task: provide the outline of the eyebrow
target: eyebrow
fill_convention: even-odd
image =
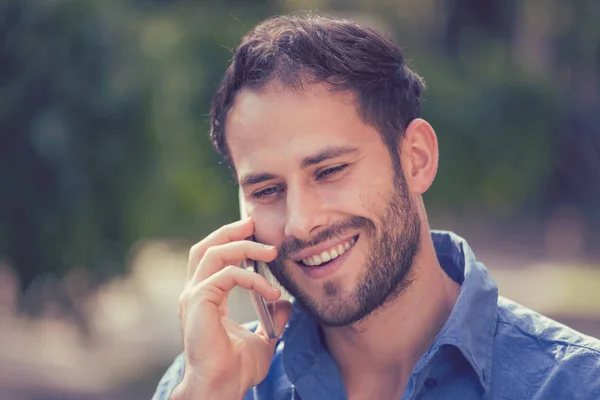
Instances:
[[[302,169],[318,164],[326,160],[333,159],[344,155],[358,152],[359,148],[355,147],[341,146],[334,146],[326,149],[312,156],[305,157],[300,164]],[[256,174],[249,174],[243,177],[240,181],[240,186],[245,187],[243,186],[253,185],[277,178],[276,175],[269,173],[258,173]]]
[[[249,174],[243,177],[240,182],[240,186],[244,186],[257,184],[266,181],[277,178],[276,177],[276,176],[272,174],[266,173],[261,173],[257,174]]]
[[[315,155],[304,158],[301,163],[301,166],[303,169],[320,163],[326,160],[336,158],[344,155],[358,152],[360,150],[356,147],[338,146],[328,148],[320,152]]]

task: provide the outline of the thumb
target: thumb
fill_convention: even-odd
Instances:
[[[287,300],[279,300],[269,303],[269,308],[274,320],[275,329],[277,334],[277,337],[273,339],[269,339],[267,335],[264,331],[261,324],[257,326],[255,333],[267,340],[270,344],[275,345],[287,323],[292,312],[292,304]]]
[[[274,303],[275,311],[274,318],[278,337],[280,337],[282,332],[286,325],[291,315],[292,311],[292,304],[287,300],[278,300]]]

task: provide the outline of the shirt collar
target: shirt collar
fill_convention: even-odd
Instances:
[[[446,323],[428,351],[415,366],[415,373],[422,368],[428,354],[437,351],[443,344],[457,347],[476,373],[484,390],[488,391],[490,387],[492,346],[497,316],[496,309],[498,294],[496,285],[486,268],[477,261],[473,252],[465,240],[452,232],[444,231],[432,231],[431,234],[438,259],[446,274],[461,285],[459,297]],[[298,303],[294,301],[294,309],[288,324],[281,338],[285,344],[282,359],[287,376],[293,382],[309,374],[314,374],[322,380],[328,379],[331,386],[332,371],[337,371],[337,367],[324,348],[320,332],[316,323],[302,308]],[[332,382],[337,386],[343,385],[340,378]]]
[[[436,351],[441,345],[451,345],[458,348],[476,373],[483,388],[487,392],[490,386],[491,376],[492,348],[497,319],[496,311],[498,296],[497,286],[485,266],[476,259],[475,255],[465,240],[452,232],[444,231],[432,231],[432,237],[439,263],[447,274],[461,285],[460,293],[456,303],[446,323],[432,345],[429,352]]]

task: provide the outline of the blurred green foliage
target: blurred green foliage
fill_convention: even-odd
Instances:
[[[8,0],[0,3],[0,238],[0,254],[16,267],[24,288],[43,272],[61,275],[76,267],[88,268],[100,280],[123,272],[127,251],[136,240],[147,238],[182,238],[195,241],[222,224],[237,218],[236,189],[229,172],[213,152],[207,137],[209,101],[234,47],[247,30],[265,17],[299,9],[322,8],[333,14],[348,15],[371,22],[396,37],[428,84],[423,111],[438,133],[441,152],[439,175],[426,199],[430,212],[464,215],[471,211],[506,220],[529,216],[544,219],[557,207],[571,206],[586,216],[590,231],[600,224],[600,174],[598,120],[600,105],[600,27],[597,23],[598,4],[588,0],[519,3],[513,0],[500,3],[470,0],[408,1],[403,6],[391,2],[275,1],[178,1]],[[540,46],[552,55],[541,59],[527,51],[540,51]]]

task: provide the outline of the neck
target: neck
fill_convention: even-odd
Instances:
[[[363,320],[350,326],[336,328],[324,327],[323,332],[326,344],[341,372],[349,398],[400,398],[416,363],[429,348],[448,318],[458,297],[460,286],[447,276],[439,264],[431,240],[425,240],[412,271],[412,283],[396,298]]]

